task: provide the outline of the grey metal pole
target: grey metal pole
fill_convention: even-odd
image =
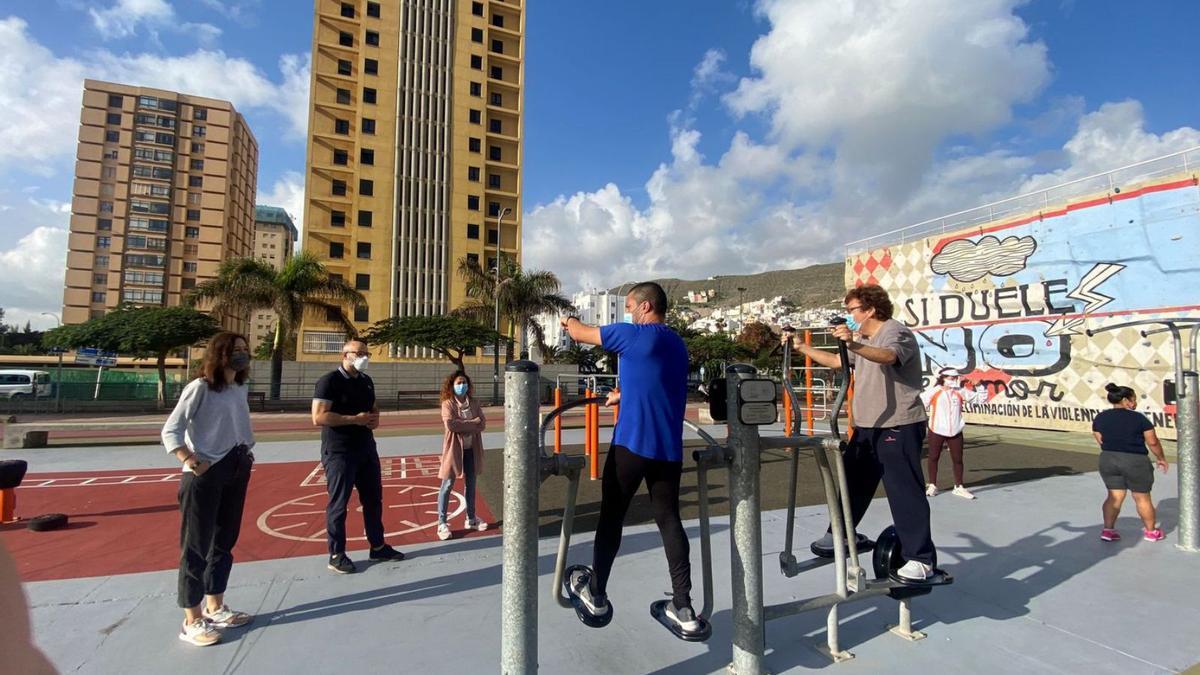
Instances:
[[[507,364],[505,376],[505,431],[503,515],[504,523],[502,565],[502,635],[501,672],[505,674],[528,675],[537,671],[537,530],[539,467],[539,412],[537,386],[540,378],[538,364],[520,360]]]
[[[732,454],[729,486],[731,506],[730,519],[732,531],[731,544],[731,587],[733,622],[732,671],[738,675],[760,675],[763,671],[763,656],[765,648],[765,633],[763,607],[762,559],[760,496],[760,455],[758,427],[741,424],[738,419],[737,387],[739,380],[754,376],[755,368],[744,364],[732,364],[726,370],[729,443]]]
[[[1177,547],[1185,551],[1200,552],[1200,479],[1200,424],[1198,406],[1200,399],[1197,395],[1200,378],[1195,370],[1184,371],[1182,386],[1178,386],[1176,422],[1177,426],[1177,455],[1179,518]],[[1193,357],[1192,368],[1197,366]]]

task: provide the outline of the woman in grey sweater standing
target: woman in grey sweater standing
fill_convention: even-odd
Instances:
[[[203,362],[201,376],[187,385],[162,431],[163,444],[184,466],[178,495],[181,514],[181,554],[178,579],[178,605],[184,609],[184,622],[179,634],[181,640],[201,647],[213,644],[220,640],[219,629],[245,625],[253,618],[246,613],[233,611],[223,601],[233,561],[232,550],[237,542],[253,459],[253,439],[245,384],[250,362],[248,343],[244,336],[224,331],[210,339]]]

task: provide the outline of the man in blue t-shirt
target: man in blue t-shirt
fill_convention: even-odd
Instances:
[[[611,612],[605,588],[620,544],[626,511],[644,479],[668,560],[674,599],[665,607],[665,614],[683,634],[701,630],[690,600],[690,545],[681,523],[679,508],[679,491],[682,468],[682,433],[689,359],[683,340],[664,323],[668,300],[662,287],[650,281],[632,286],[625,300],[625,322],[598,327],[588,325],[572,316],[560,323],[574,341],[599,346],[619,356],[619,389],[608,397],[607,405],[620,404],[620,413],[604,467],[600,515],[594,545],[593,574],[575,572],[567,584],[589,613],[601,618]]]

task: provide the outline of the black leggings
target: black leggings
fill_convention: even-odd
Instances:
[[[690,605],[691,576],[689,542],[681,523],[679,508],[679,496],[682,462],[671,462],[644,458],[619,445],[611,445],[604,466],[600,515],[595,538],[593,568],[595,573],[591,580],[591,590],[594,595],[604,595],[614,561],[620,546],[623,526],[628,507],[644,479],[651,499],[652,509],[663,543],[671,576],[673,597],[676,606]]]
[[[942,436],[930,430],[928,434],[929,451],[928,456],[928,483],[937,484],[938,463],[943,447],[948,446],[951,455],[955,486],[963,485],[964,466],[963,457],[963,435],[961,431],[955,436]]]

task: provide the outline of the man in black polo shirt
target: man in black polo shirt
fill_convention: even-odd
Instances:
[[[379,413],[372,380],[364,373],[369,361],[368,345],[358,340],[351,340],[342,348],[343,364],[336,370],[324,376],[317,382],[312,407],[313,424],[322,427],[322,460],[330,499],[326,510],[329,554],[328,568],[343,575],[354,572],[355,566],[345,553],[346,540],[345,523],[348,502],[353,489],[357,488],[364,521],[366,536],[371,547],[370,560],[403,560],[404,554],[385,544],[382,520],[382,483],[380,463],[372,430],[378,427]]]

